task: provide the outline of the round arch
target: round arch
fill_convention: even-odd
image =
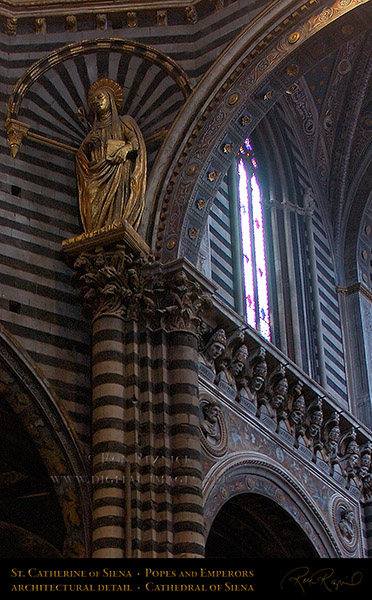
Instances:
[[[366,19],[362,9],[371,10],[366,0],[336,0],[330,5],[324,1],[315,4],[311,2],[299,3],[292,0],[272,2],[229,46],[199,84],[181,110],[155,161],[148,187],[148,198],[153,200],[151,214],[147,214],[147,237],[159,259],[168,262],[182,256],[195,263],[203,234],[207,215],[221,181],[230,165],[233,156],[244,138],[250,135],[262,118],[272,107],[278,98],[290,88],[298,77],[305,73],[329,51],[366,26]],[[327,43],[314,49],[317,36],[326,26],[328,34]],[[348,26],[348,16],[353,11],[353,27]],[[344,26],[340,28],[341,17]]]
[[[307,559],[318,558],[318,554],[309,539],[296,522],[288,513],[275,502],[262,494],[250,493],[243,493],[232,497],[222,506],[214,520],[207,539],[205,553],[205,558],[221,558],[230,559],[237,558],[289,559],[294,557]]]
[[[16,341],[8,333],[3,326],[0,326],[0,390],[1,398],[14,413],[29,437],[44,466],[60,508],[66,533],[63,545],[63,556],[74,558],[88,557],[90,553],[90,497],[89,474],[77,440],[74,435],[72,426],[68,417],[58,404],[57,399],[37,367]]]
[[[212,526],[222,509],[224,514],[230,514],[228,503],[234,499],[234,506],[238,507],[232,522],[242,512],[250,513],[256,522],[252,526],[259,526],[262,519],[258,512],[260,507],[279,522],[285,523],[289,533],[288,542],[282,546],[282,557],[295,558],[287,554],[296,548],[296,535],[302,539],[309,554],[308,558],[340,558],[342,554],[330,529],[314,503],[303,488],[292,478],[290,474],[277,466],[258,457],[240,455],[228,458],[217,465],[209,472],[204,482],[204,510],[206,533],[206,540],[213,530]],[[272,539],[278,539],[278,532],[271,531]]]

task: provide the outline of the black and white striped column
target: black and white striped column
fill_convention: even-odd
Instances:
[[[202,490],[201,455],[199,420],[197,341],[196,337],[191,331],[175,330],[168,333],[168,349],[169,355],[168,368],[169,386],[171,450],[172,470],[172,488],[173,538],[173,557],[178,558],[194,558],[203,557],[205,541],[203,511]]]
[[[126,444],[124,428],[125,414],[125,369],[124,321],[119,317],[108,314],[94,318],[92,325],[92,378],[93,396],[92,421],[93,528],[92,537],[92,558],[121,558],[125,556],[126,524],[126,477],[127,473],[126,456]]]

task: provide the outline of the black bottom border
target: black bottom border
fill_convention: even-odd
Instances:
[[[0,589],[9,592],[66,592],[70,593],[77,592],[115,593],[146,592],[226,592],[281,593],[312,594],[323,593],[350,594],[370,592],[372,583],[370,559],[260,559],[240,558],[236,559],[52,559],[7,559],[2,561],[2,573]]]

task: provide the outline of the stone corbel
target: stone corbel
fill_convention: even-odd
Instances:
[[[13,119],[8,119],[6,125],[6,129],[11,152],[13,158],[15,158],[19,150],[22,143],[24,137],[27,136],[30,126],[17,120]]]

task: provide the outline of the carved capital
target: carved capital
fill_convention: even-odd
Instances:
[[[73,282],[78,286],[85,313],[91,318],[95,318],[104,314],[109,314],[128,319],[138,319],[140,309],[144,301],[142,269],[145,262],[144,258],[135,256],[120,244],[109,250],[98,249],[95,251],[82,253],[76,258],[73,266],[74,270]]]
[[[152,269],[148,272],[143,284],[144,294],[146,305],[144,312],[153,328],[161,327],[168,331],[181,330],[187,330],[197,334],[201,321],[201,315],[204,310],[211,306],[211,295],[202,288],[204,287],[185,270],[182,263],[173,270],[167,270],[158,264],[156,270]]]

